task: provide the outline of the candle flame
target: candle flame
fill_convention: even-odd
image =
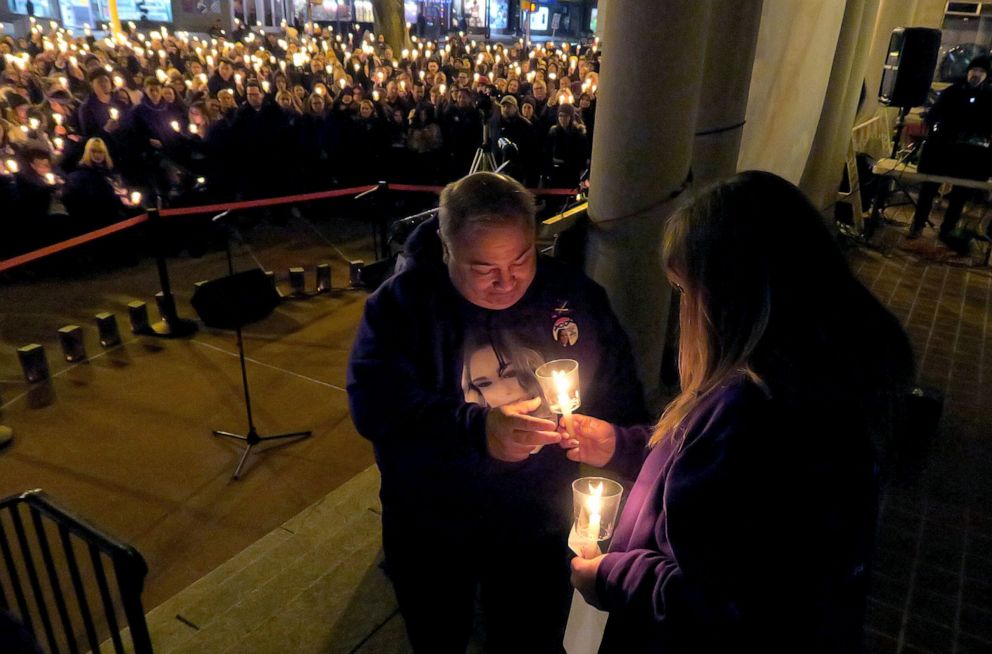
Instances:
[[[569,396],[569,385],[566,372],[561,370],[553,370],[552,377],[555,387],[557,398],[559,412],[564,413],[570,409],[572,404],[572,400]]]
[[[598,515],[601,513],[602,501],[602,494],[604,490],[604,485],[602,481],[595,485],[590,484],[588,489],[589,493],[589,497],[587,500],[587,510],[590,515]]]

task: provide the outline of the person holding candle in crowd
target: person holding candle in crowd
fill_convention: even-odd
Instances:
[[[481,127],[499,112],[498,100],[510,88],[522,94],[530,89],[528,78],[541,85],[549,65],[555,63],[562,75],[571,61],[569,52],[535,46],[533,72],[528,53],[453,36],[447,43],[423,43],[395,61],[372,50],[373,36],[349,32],[340,42],[318,29],[311,45],[290,29],[279,37],[241,26],[239,32],[245,40],[238,42],[224,36],[212,40],[180,34],[124,32],[111,47],[103,40],[59,30],[46,33],[40,27],[28,39],[4,41],[8,56],[0,61],[0,110],[19,132],[31,130],[29,116],[47,125],[58,167],[72,171],[88,138],[103,139],[119,171],[131,183],[147,186],[152,176],[160,193],[166,198],[184,193],[172,163],[187,164],[183,148],[198,136],[188,132],[185,107],[203,99],[210,106],[223,102],[226,112],[253,103],[245,95],[249,84],[256,82],[271,101],[286,82],[303,85],[296,93],[324,91],[326,104],[343,97],[342,82],[352,91],[348,111],[359,114],[362,101],[378,89],[383,110],[379,122],[399,124],[391,110],[402,108],[404,121],[422,100],[430,99],[446,138],[441,143],[441,167],[424,172],[423,177],[444,182],[464,175],[481,141]],[[255,129],[208,151],[207,177],[224,177],[230,163],[254,156],[271,139]],[[358,139],[348,148],[337,148],[335,166],[360,172],[346,182],[363,183],[380,179],[390,170],[406,175],[408,166],[379,155],[371,167],[363,159],[367,146]],[[146,135],[148,92],[142,93],[145,80],[159,80],[169,116],[157,139]],[[236,164],[242,197],[275,194],[262,178],[250,184]],[[234,185],[210,178],[209,185],[218,192],[217,201],[237,199]],[[578,60],[579,75],[594,74],[595,49]],[[388,148],[402,160],[416,155],[408,138],[406,148]],[[332,121],[340,132],[354,125],[335,110]],[[305,159],[307,147],[296,143],[290,156],[295,160]],[[551,124],[536,126],[535,137],[544,141]],[[466,92],[453,92],[456,102],[446,97],[460,83]],[[269,112],[257,127],[262,127],[276,115]],[[370,148],[384,153],[387,148],[375,142]],[[391,143],[400,145],[397,128]],[[280,47],[261,49],[274,41]]]
[[[111,110],[115,108],[112,98],[113,89],[110,75],[104,68],[98,68],[88,76],[92,93],[80,106],[77,113],[78,117],[77,121],[81,137],[85,140],[92,138],[99,138],[108,144],[108,148],[113,152],[114,148],[114,136],[120,126],[119,113],[117,118],[113,118]]]
[[[562,104],[557,107],[557,123],[549,130],[545,144],[545,172],[550,188],[577,188],[582,170],[587,168],[590,152],[590,146],[584,126],[577,122],[575,107],[570,104]]]
[[[115,171],[113,161],[106,145],[101,139],[94,137],[86,142],[83,155],[76,169],[68,175],[63,193],[63,202],[74,225],[79,228],[75,231],[83,232],[118,221],[123,212],[123,198],[126,193],[123,183]]]
[[[572,582],[589,603],[610,613],[600,653],[753,651],[846,653],[860,651],[869,565],[877,511],[879,462],[891,440],[896,405],[913,379],[912,352],[900,324],[852,274],[816,208],[793,185],[768,172],[745,172],[703,191],[693,203],[668,220],[663,246],[666,274],[680,298],[679,364],[682,389],[653,427],[625,428],[576,414],[576,432],[563,439],[569,458],[636,478],[605,555],[572,560]]]
[[[534,197],[513,178],[493,173],[475,173],[447,186],[442,193],[439,216],[422,223],[407,240],[405,266],[368,299],[349,363],[348,389],[352,415],[359,433],[373,442],[382,477],[383,539],[386,563],[415,652],[464,652],[471,632],[477,588],[481,592],[488,650],[494,652],[562,652],[562,638],[569,605],[567,536],[570,526],[570,484],[579,471],[559,447],[536,447],[560,442],[546,405],[532,379],[536,364],[565,357],[580,362],[582,406],[592,415],[621,424],[646,418],[628,341],[612,312],[603,290],[576,269],[536,253]],[[563,345],[554,336],[566,323],[577,325],[576,340]]]
[[[26,165],[20,166],[16,175],[17,217],[24,227],[21,251],[26,251],[41,240],[47,237],[46,228],[51,228],[60,234],[63,227],[60,219],[49,220],[53,210],[53,206],[62,188],[63,180],[58,175],[53,163],[51,153],[42,148],[33,148],[25,151],[22,158]]]

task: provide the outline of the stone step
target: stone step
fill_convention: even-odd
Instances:
[[[398,610],[391,586],[381,568],[381,532],[378,497],[379,473],[373,465],[149,613],[147,619],[155,652],[163,654],[190,652],[349,652],[376,632]]]

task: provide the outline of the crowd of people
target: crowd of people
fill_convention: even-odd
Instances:
[[[13,217],[4,221],[0,257],[117,220],[158,196],[167,205],[269,197],[383,180],[433,184],[454,180],[468,172],[479,149],[485,146],[508,173],[527,186],[577,188],[589,161],[598,83],[598,42],[587,46],[548,43],[528,49],[521,43],[483,43],[455,32],[441,43],[412,39],[409,47],[397,53],[380,37],[353,29],[342,34],[314,25],[305,34],[289,26],[277,33],[239,28],[235,33],[198,37],[161,28],[143,33],[133,24],[116,36],[76,35],[60,27],[33,22],[29,37],[0,39],[0,215]]]

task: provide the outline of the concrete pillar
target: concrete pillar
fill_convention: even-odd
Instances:
[[[619,0],[598,0],[597,6],[598,10],[597,17],[597,29],[594,35],[602,40],[604,35],[604,24],[605,26],[607,8],[611,3]]]
[[[735,2],[717,2],[713,4],[709,23],[703,79],[692,159],[694,182],[697,186],[733,175],[736,171],[748,100],[748,95],[762,9],[762,0],[739,0]]]
[[[221,19],[222,27],[229,36],[234,30],[234,4],[232,0],[220,0]]]
[[[632,341],[639,374],[650,400],[655,399],[658,388],[670,296],[659,256],[663,223],[690,170],[698,104],[703,70],[686,53],[703,53],[711,4],[710,0],[672,0],[661,4],[650,0],[613,0],[605,30],[591,175],[590,216],[592,221],[586,255],[587,273],[606,289],[614,309]],[[646,52],[664,65],[649,65],[643,61]]]
[[[403,0],[373,0],[373,6],[375,22],[374,26],[376,34],[384,35],[386,43],[390,45],[397,57],[402,49],[409,48],[412,43],[406,26]]]
[[[861,110],[858,114],[857,122],[861,122],[874,116],[879,107],[878,94],[883,66],[887,53],[890,36],[894,29],[912,25],[918,0],[881,0],[871,39],[865,71],[866,98]]]
[[[807,162],[799,185],[817,207],[823,210],[835,202],[853,126],[867,61],[870,42],[880,0],[848,0],[845,10],[820,119]]]
[[[919,27],[942,28],[944,13],[946,6],[946,0],[916,0],[913,18],[910,26]]]

